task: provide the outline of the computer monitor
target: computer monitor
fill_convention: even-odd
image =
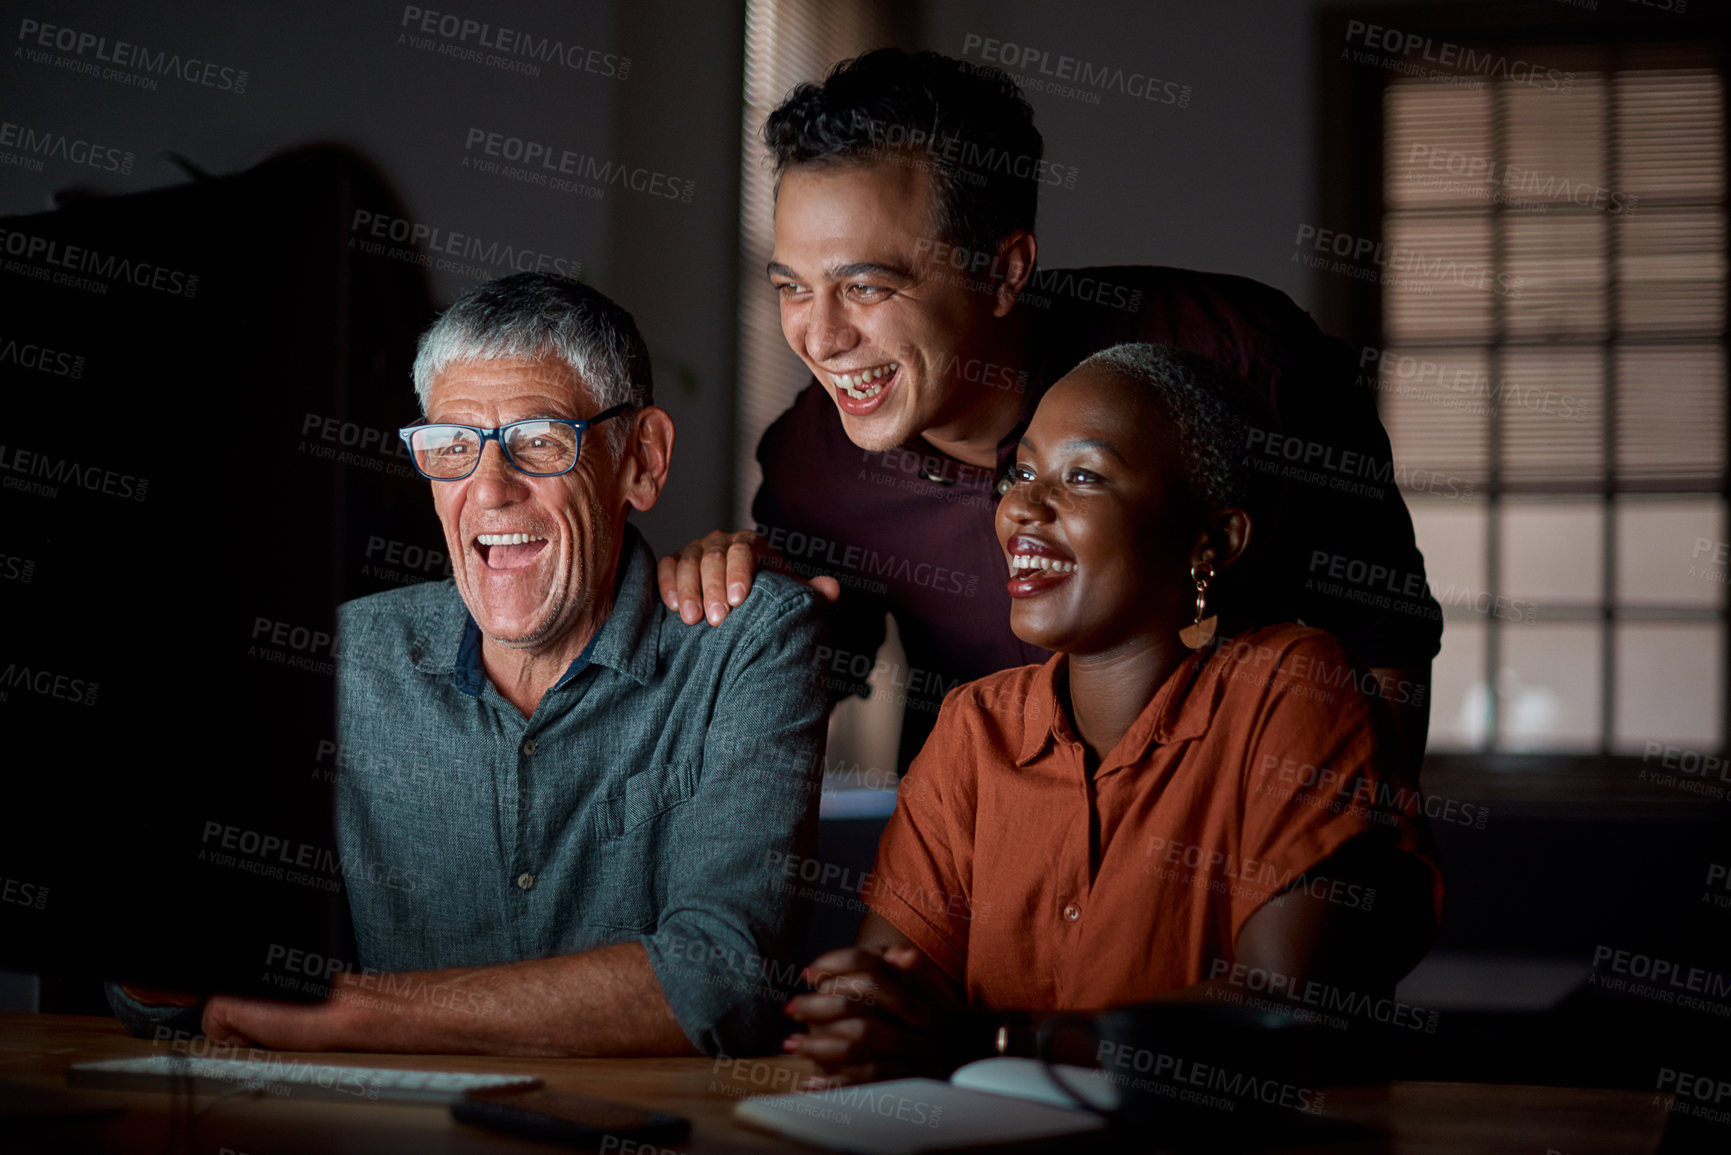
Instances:
[[[374,546],[436,544],[424,493],[390,431],[414,416],[407,375],[416,331],[432,316],[430,296],[418,266],[366,259],[345,241],[355,207],[389,212],[389,193],[355,157],[315,147],[235,175],[117,199],[77,200],[46,214],[0,219],[0,279],[9,302],[0,331],[0,723],[8,765],[0,814],[0,968],[78,982],[87,996],[101,977],[183,989],[306,997],[323,993],[304,960],[347,954],[345,872],[332,831],[332,786],[343,758],[334,727],[334,608],[343,600],[406,579]]]

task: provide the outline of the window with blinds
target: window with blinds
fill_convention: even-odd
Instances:
[[[889,15],[879,3],[834,4],[823,0],[748,0],[746,7],[744,95],[742,124],[738,387],[736,417],[736,524],[750,526],[750,505],[761,477],[754,453],[763,431],[786,409],[810,375],[788,346],[780,328],[778,304],[764,272],[773,247],[774,180],[771,157],[760,136],[764,119],[798,83],[821,80],[834,64],[889,41]]]
[[[1373,256],[1381,289],[1384,347],[1375,352],[1379,398],[1430,579],[1446,615],[1443,649],[1434,671],[1432,750],[1643,755],[1651,741],[1711,752],[1723,749],[1727,700],[1726,237],[1724,79],[1713,60],[1683,47],[1624,45],[1547,51],[1547,60],[1573,77],[1555,90],[1493,78],[1473,85],[1394,79],[1383,88],[1382,248]]]
[[[797,83],[821,80],[835,63],[895,40],[891,5],[881,0],[839,4],[824,0],[747,0],[742,134],[737,407],[735,421],[735,525],[751,526],[750,506],[762,476],[754,454],[762,434],[807,383],[811,375],[788,346],[780,327],[778,303],[764,271],[773,249],[774,180],[771,156],[760,135],[764,119]],[[825,772],[824,813],[887,814],[894,791],[854,789],[849,796],[880,795],[871,806],[840,807],[835,790],[882,784],[886,769],[893,780],[901,716],[893,694],[840,702],[831,713]],[[893,668],[904,661],[892,619],[883,657]]]

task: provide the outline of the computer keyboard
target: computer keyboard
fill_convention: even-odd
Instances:
[[[173,1091],[215,1095],[255,1089],[269,1096],[357,1101],[385,1100],[440,1105],[460,1100],[467,1091],[499,1088],[530,1089],[542,1082],[533,1076],[357,1067],[315,1063],[286,1054],[262,1059],[222,1059],[168,1055],[72,1064],[67,1071],[68,1084],[113,1090]]]

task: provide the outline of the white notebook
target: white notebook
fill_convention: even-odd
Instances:
[[[1035,1059],[995,1058],[970,1063],[957,1070],[948,1082],[918,1078],[867,1084],[814,1093],[764,1096],[743,1100],[733,1110],[739,1123],[813,1145],[861,1155],[907,1155],[1044,1140],[1102,1130],[1103,1119],[1078,1107],[1053,1086]],[[1117,1092],[1099,1071],[1059,1065],[1064,1081],[1099,1107],[1109,1109],[1117,1104]]]

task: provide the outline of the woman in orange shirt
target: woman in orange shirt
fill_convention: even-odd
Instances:
[[[911,1067],[948,1066],[1013,1042],[1031,1013],[1089,1010],[1159,998],[1205,998],[1253,988],[1264,995],[1332,989],[1373,998],[1386,995],[1429,945],[1440,912],[1441,884],[1415,781],[1364,692],[1400,692],[1365,680],[1332,637],[1259,611],[1257,571],[1271,565],[1274,511],[1244,449],[1264,413],[1249,390],[1213,363],[1157,345],[1122,345],[1091,356],[1045,394],[1019,446],[1012,482],[996,513],[1017,636],[1055,652],[1047,664],[1009,670],[960,687],[947,697],[934,732],[904,779],[863,898],[869,907],[854,947],[828,952],[806,969],[816,991],[790,1000],[787,1012],[807,1028],[783,1044],[826,1072],[816,1085],[886,1076]]]

